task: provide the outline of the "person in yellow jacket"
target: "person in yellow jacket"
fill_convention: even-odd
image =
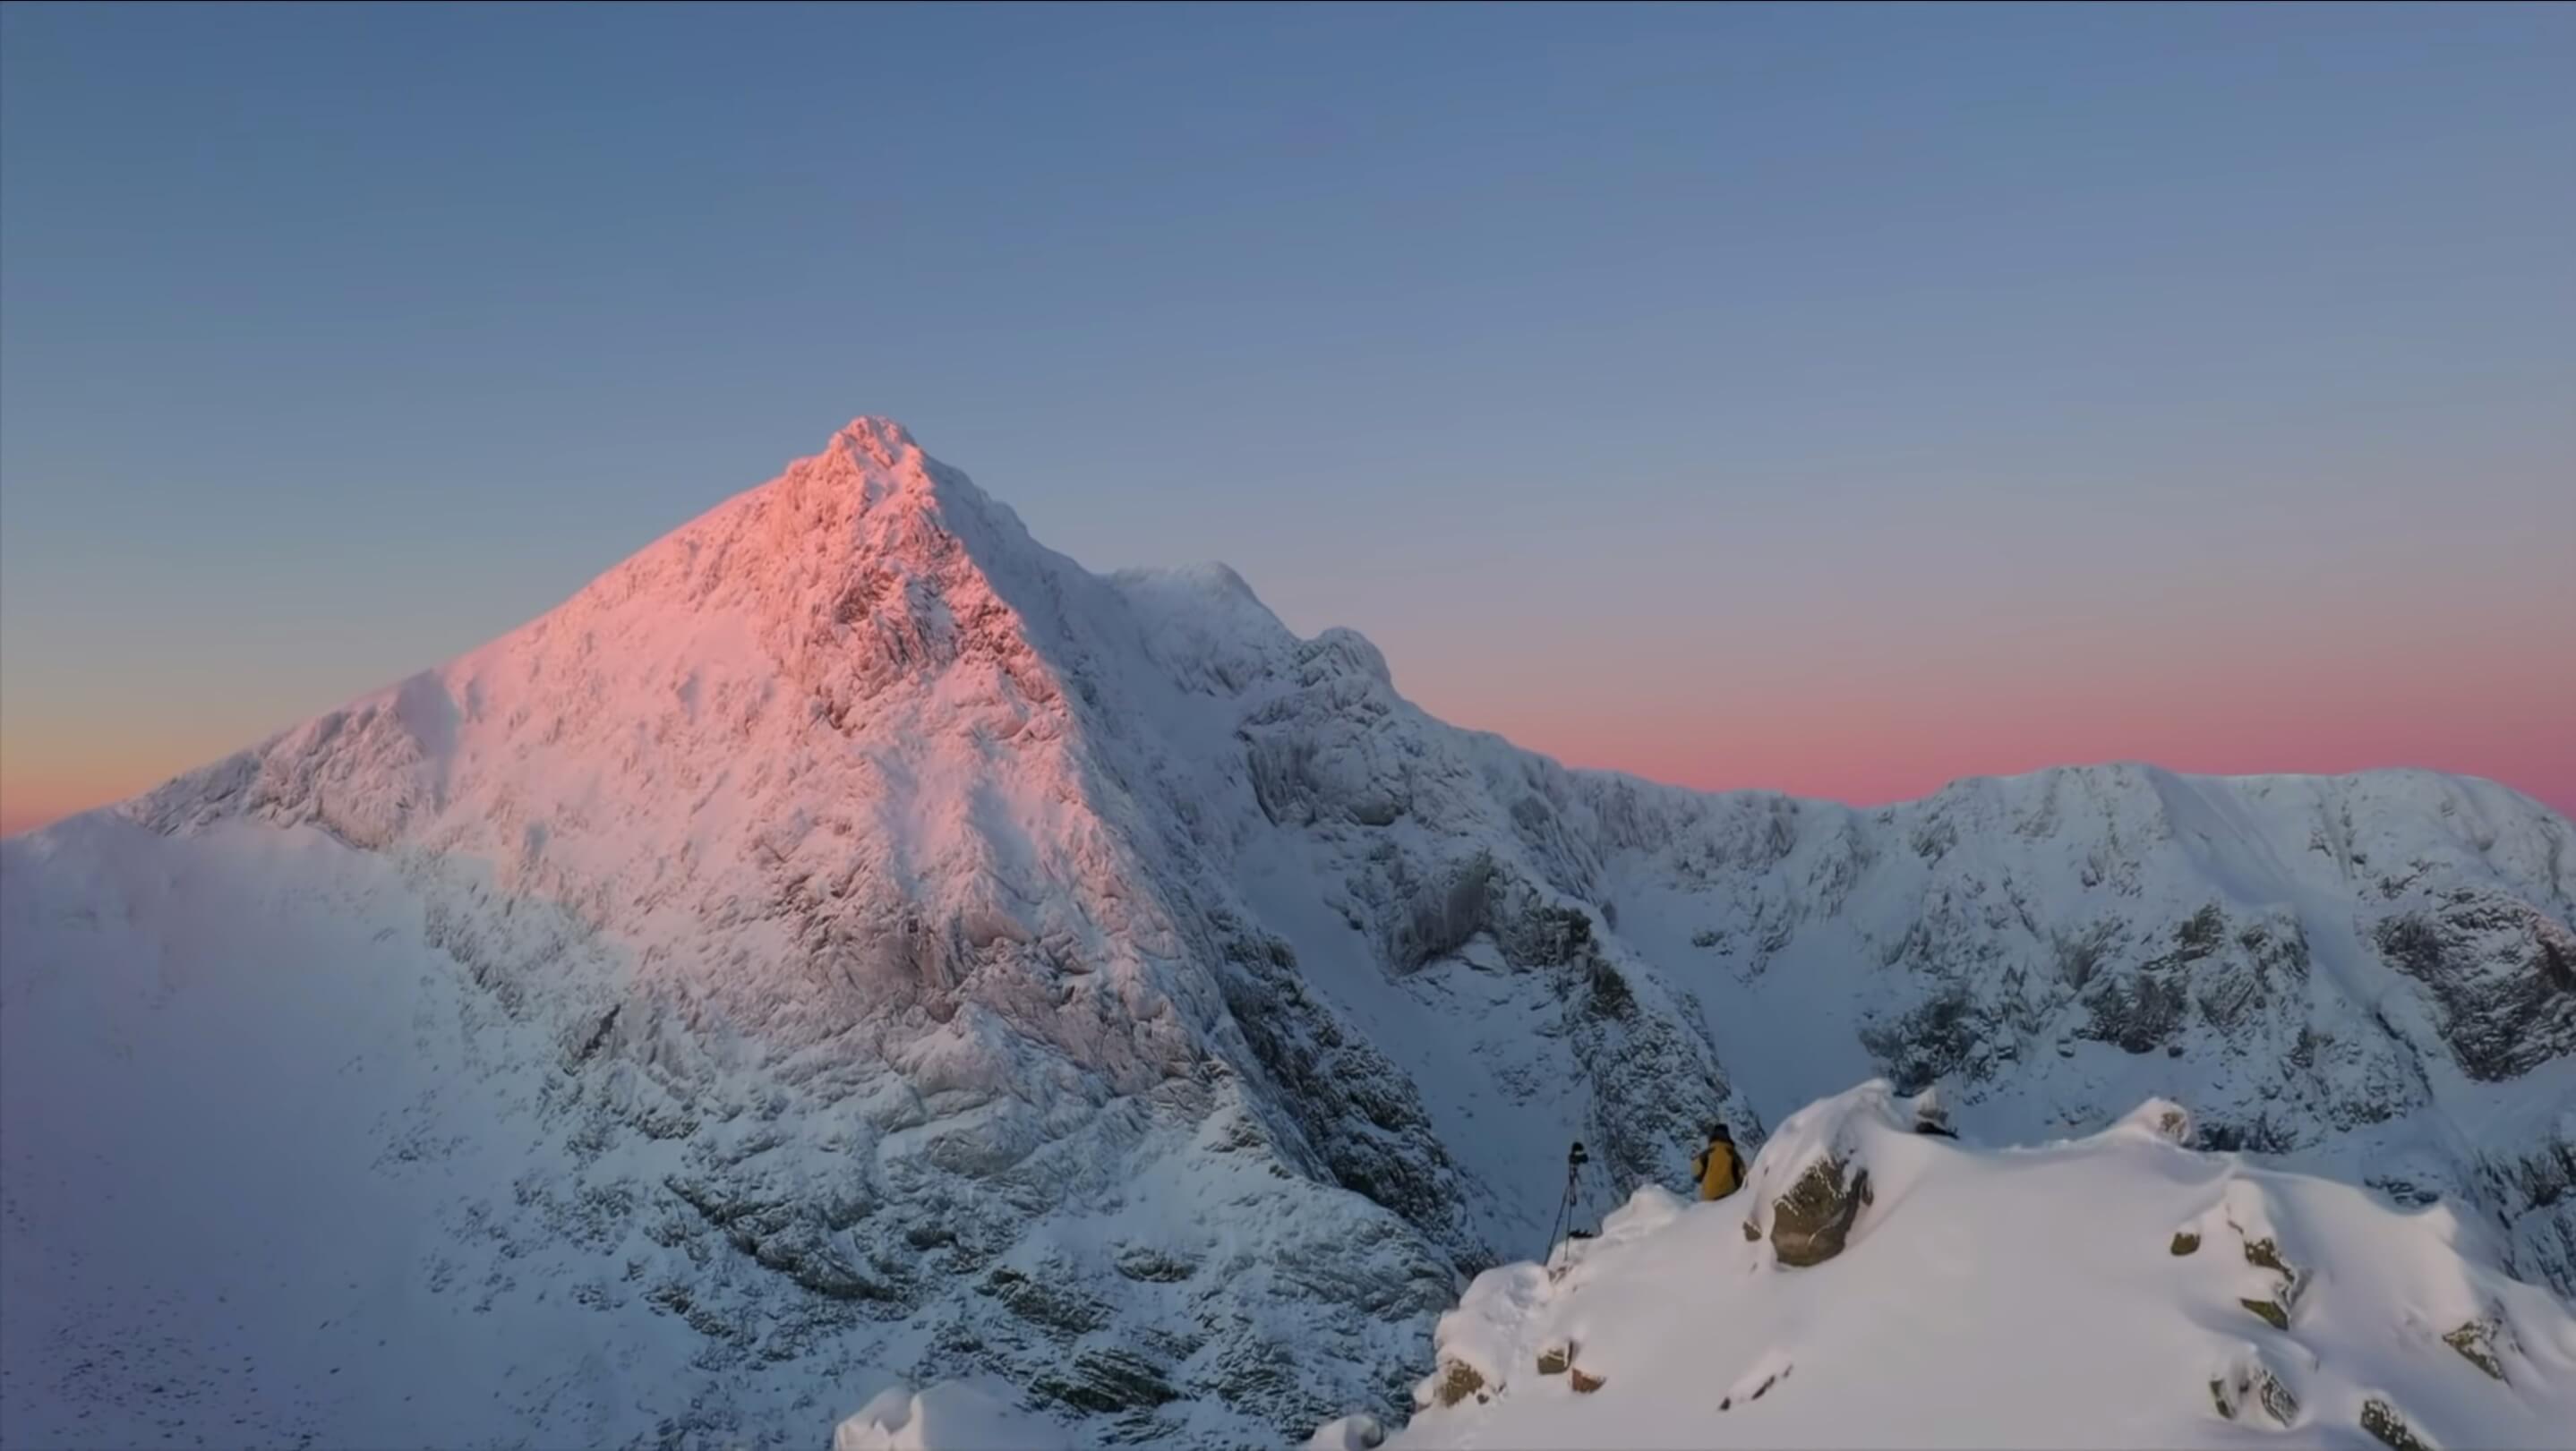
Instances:
[[[1710,1128],[1707,1146],[1694,1157],[1692,1168],[1699,1185],[1699,1199],[1704,1202],[1721,1199],[1735,1192],[1743,1180],[1744,1165],[1727,1126],[1721,1121]]]

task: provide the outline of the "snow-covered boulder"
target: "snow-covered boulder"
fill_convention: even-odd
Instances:
[[[1019,1410],[1006,1398],[1006,1388],[987,1388],[961,1382],[943,1382],[916,1392],[900,1385],[885,1389],[834,1429],[831,1451],[1069,1451],[1072,1443],[1059,1425]]]
[[[1384,1425],[1373,1416],[1359,1414],[1339,1418],[1320,1426],[1306,1443],[1306,1451],[1375,1451],[1386,1443],[1387,1435]]]
[[[518,630],[124,804],[0,844],[0,1443],[40,1447],[188,1439],[324,1444],[810,1443],[856,1366],[928,1383],[986,1376],[1093,1440],[1268,1448],[1348,1413],[1398,1417],[1460,1276],[1533,1252],[1550,1222],[1629,1206],[1553,1266],[1566,1274],[1684,1208],[1638,1187],[1676,1184],[1715,1120],[1756,1149],[1765,1125],[1863,1078],[1939,1090],[1969,1144],[2098,1129],[2152,1094],[2189,1103],[2199,1123],[2134,1136],[2256,1151],[2489,1223],[2518,1274],[2576,1284],[2576,826],[2498,785],[2420,772],[2216,779],[2110,764],[1979,781],[1869,811],[1753,791],[1709,795],[1565,766],[1422,712],[1370,644],[1345,629],[1299,638],[1223,567],[1095,574],[1032,539],[1013,513],[884,419],[859,419],[777,477],[673,532]],[[1835,1283],[1944,1154],[1886,1094],[1796,1123],[1724,1218],[1771,1266]],[[1571,1337],[1453,1361],[1452,1411],[1532,1382],[1616,1400],[1609,1345]],[[2314,1301],[2237,1257],[2238,1294],[2298,1319]],[[2511,1371],[2503,1323],[2461,1341]]]
[[[2576,1317],[2550,1293],[2511,1279],[2491,1262],[2492,1245],[2445,1207],[2408,1211],[2360,1189],[2177,1145],[2174,1106],[2155,1102],[2095,1136],[2025,1148],[1981,1148],[1911,1132],[1883,1083],[1871,1083],[1791,1115],[1755,1161],[1744,1194],[1760,1199],[1837,1164],[1844,1183],[1872,1183],[1838,1256],[1793,1269],[1771,1243],[1746,1240],[1743,1199],[1689,1205],[1652,1186],[1549,1263],[1501,1266],[1478,1277],[1435,1334],[1439,1364],[1473,1371],[1482,1383],[1469,1397],[1430,1397],[1393,1447],[2042,1446],[2241,1446],[2249,1432],[2286,1432],[2309,1444],[2576,1447]]]
[[[1877,1161],[1882,1178],[1887,1171],[1888,1142],[1910,1135],[1910,1118],[1898,1114],[1889,1085],[1883,1079],[1810,1107],[1784,1121],[1753,1164],[1746,1189],[1753,1203],[1747,1237],[1767,1238],[1780,1265],[1795,1268],[1817,1265],[1842,1253],[1865,1210],[1876,1202],[1872,1164]]]

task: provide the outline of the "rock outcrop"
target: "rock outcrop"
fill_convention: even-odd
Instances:
[[[1293,635],[1226,569],[1093,574],[1032,540],[1013,514],[882,420],[859,420],[784,474],[652,545],[528,627],[128,803],[0,848],[10,1182],[9,1245],[64,1279],[12,1303],[4,1348],[14,1396],[96,1439],[200,1427],[270,1439],[795,1437],[819,1391],[859,1365],[924,1383],[972,1373],[1119,1440],[1262,1445],[1346,1411],[1399,1415],[1434,1320],[1462,1277],[1529,1251],[1565,1191],[1564,1142],[1591,1146],[1568,1213],[1589,1223],[1644,1183],[1678,1184],[1712,1120],[1759,1146],[1764,1123],[1868,1071],[1944,1091],[1969,1137],[2102,1125],[2151,1092],[2189,1103],[2200,1143],[2366,1165],[2392,1195],[2453,1200],[2492,1221],[2527,1272],[2576,1287],[2563,1061],[2576,1047],[2568,974],[2576,831],[2501,787],[2420,773],[2209,780],[2120,765],[1960,783],[1923,801],[1865,811],[1759,793],[1705,795],[1567,767],[1425,716],[1358,634]],[[384,1330],[384,1377],[464,1325],[571,1314],[526,1370],[428,1423],[322,1393],[333,1368],[247,1327],[305,1322],[310,1288],[247,1270],[219,1293],[287,1298],[204,1321],[206,1363],[259,1358],[299,1391],[204,1402],[93,1353],[71,1305],[145,1306],[200,1281],[112,1249],[165,1236],[148,1217],[80,1250],[91,1203],[203,1136],[269,1143],[267,1086],[293,1081],[358,1121],[345,1142],[302,1137],[271,1179],[313,1186],[207,1222],[272,1225],[347,1282],[403,1284],[420,1317]],[[1781,1264],[1817,1264],[1868,1232],[1870,1166],[1831,1152],[1747,1200]],[[2469,1160],[2439,1130],[2453,1102],[2552,1084]],[[608,1374],[564,1346],[631,1344],[637,1396],[562,1393]],[[28,1103],[116,1104],[74,1153]],[[376,1203],[398,1252],[312,1219],[338,1201]],[[312,1032],[307,1001],[376,1027]],[[224,1024],[222,1068],[182,1022]],[[257,1237],[223,1245],[222,1263],[268,1264]]]

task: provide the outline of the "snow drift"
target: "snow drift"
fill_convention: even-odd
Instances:
[[[888,1388],[835,1428],[830,1451],[1066,1451],[1070,1444],[1059,1426],[1016,1409],[1016,1394],[1004,1388],[1000,1395],[965,1383],[947,1382],[915,1392],[900,1386]]]
[[[2107,1123],[2150,1094],[2190,1104],[2202,1144],[2258,1152],[2478,1221],[2524,1278],[2576,1287],[2576,841],[2567,820],[2494,784],[2415,772],[2219,780],[2113,765],[1973,782],[1871,812],[1759,793],[1705,795],[1563,766],[1423,715],[1360,635],[1295,636],[1227,569],[1093,573],[1034,541],[1014,514],[885,421],[860,419],[813,456],[646,548],[525,628],[115,808],[0,844],[0,1435],[26,1447],[182,1441],[807,1443],[875,1390],[975,1378],[1092,1440],[1272,1446],[1344,1413],[1399,1417],[1435,1320],[1469,1275],[1533,1251],[1557,1205],[1569,1137],[1591,1145],[1582,1213],[1673,1183],[1712,1118],[1756,1146],[1768,1122],[1866,1076],[1944,1086],[1968,1132],[2028,1142]],[[1820,1184],[1803,1231],[1822,1250],[1841,1210]]]
[[[2275,1439],[2304,1444],[2513,1447],[2576,1446],[2576,1321],[2558,1300],[2495,1269],[2483,1233],[2445,1207],[2399,1211],[2354,1188],[2180,1147],[2190,1133],[2181,1110],[2160,1102],[2091,1137],[2025,1149],[1986,1149],[1914,1133],[1881,1081],[1794,1114],[1755,1160],[1746,1189],[1721,1202],[1691,1205],[1652,1185],[1550,1258],[1486,1271],[1436,1329],[1437,1369],[1416,1391],[1423,1412],[1388,1444],[1398,1447],[2242,1446]],[[1790,1204],[1818,1175],[1856,1188],[1847,1242],[1819,1261],[1783,1237]]]

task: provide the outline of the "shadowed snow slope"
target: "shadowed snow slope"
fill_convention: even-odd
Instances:
[[[2557,1300],[2494,1269],[2475,1229],[2443,1207],[2398,1211],[2353,1188],[2178,1147],[2157,1124],[2183,1131],[2184,1115],[2160,1103],[2093,1137],[2028,1149],[1984,1150],[1912,1134],[1878,1082],[1792,1116],[1754,1164],[1747,1190],[1716,1204],[1687,1204],[1651,1186],[1550,1262],[1488,1270],[1437,1330],[1439,1369],[1419,1390],[1425,1409],[1392,1447],[2254,1446],[2263,1444],[2527,1447],[2576,1445],[2576,1321]],[[1873,1185],[1838,1255],[1807,1268],[1786,1267],[1767,1225],[1774,1200],[1827,1161]]]
[[[1032,540],[1015,516],[888,423],[860,419],[814,456],[655,543],[524,629],[127,803],[0,846],[0,1440],[26,1447],[194,1440],[809,1444],[879,1389],[975,1377],[1089,1440],[1269,1445],[1343,1412],[1400,1413],[1438,1314],[1474,1272],[1536,1249],[1557,1206],[1569,1137],[1590,1145],[1577,1219],[1682,1173],[1710,1119],[1758,1144],[1765,1121],[1864,1076],[1943,1086],[1969,1132],[2031,1140],[2104,1124],[2150,1093],[2190,1104],[2208,1144],[2265,1152],[2482,1222],[2523,1277],[2576,1286],[2576,836],[2562,817],[2493,784],[2417,773],[2213,780],[2118,765],[1960,783],[1926,800],[1867,812],[1759,793],[1704,795],[1562,766],[1421,714],[1358,634],[1293,635],[1225,568],[1093,574]]]

